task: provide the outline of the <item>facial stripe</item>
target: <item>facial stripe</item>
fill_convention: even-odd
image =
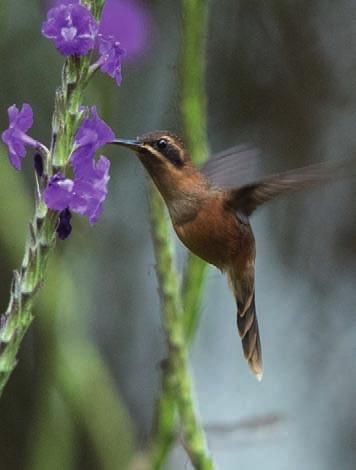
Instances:
[[[176,167],[182,166],[184,162],[184,155],[182,149],[168,136],[161,136],[158,140],[148,143],[145,146],[152,156],[154,155],[156,158],[162,161],[168,161]],[[162,140],[166,140],[167,144],[166,147],[159,146],[159,142],[161,144]]]

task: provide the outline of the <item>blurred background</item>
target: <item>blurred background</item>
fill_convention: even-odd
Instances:
[[[356,460],[356,290],[356,216],[354,208],[356,181],[351,179],[276,202],[258,212],[252,221],[257,243],[256,297],[264,355],[265,377],[259,384],[246,367],[236,329],[234,302],[224,277],[212,267],[208,273],[201,321],[191,356],[195,376],[196,396],[212,454],[220,469],[300,469],[309,470],[354,469]],[[59,244],[50,264],[47,282],[37,302],[36,318],[22,346],[17,367],[0,402],[0,467],[6,469],[125,469],[134,457],[133,468],[140,468],[140,455],[148,445],[155,401],[159,392],[160,362],[165,356],[147,208],[146,177],[136,158],[124,151],[107,149],[112,165],[110,189],[103,216],[94,228],[76,216],[71,238]],[[336,160],[356,155],[356,9],[353,1],[256,0],[212,0],[208,37],[207,97],[210,146],[215,151],[243,142],[254,142],[263,150],[265,171],[277,171],[324,160]],[[181,2],[170,0],[108,0],[111,10],[106,24],[129,52],[123,68],[123,85],[118,89],[111,78],[98,74],[86,93],[86,104],[96,104],[102,116],[121,137],[132,137],[150,130],[166,128],[180,133],[179,99],[180,85],[178,70],[181,35]],[[7,127],[6,108],[12,104],[31,103],[36,117],[31,136],[48,143],[55,87],[59,84],[62,58],[39,31],[49,4],[38,0],[18,0],[0,3],[0,130]],[[6,309],[12,270],[21,263],[27,224],[33,208],[33,181],[31,158],[27,158],[23,171],[17,174],[9,165],[4,147],[0,147],[0,309]],[[190,468],[185,452],[177,445],[166,469]],[[184,263],[185,249],[177,242],[180,266]]]

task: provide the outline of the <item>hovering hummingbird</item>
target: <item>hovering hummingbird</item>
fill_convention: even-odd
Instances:
[[[255,305],[255,258],[256,254],[255,241],[249,218],[259,206],[285,193],[294,192],[321,184],[347,174],[352,160],[335,163],[321,163],[277,174],[260,179],[251,179],[251,169],[257,168],[259,153],[254,147],[238,146],[212,156],[199,170],[192,162],[181,140],[169,131],[158,131],[140,136],[135,140],[116,139],[112,143],[129,148],[136,153],[157,187],[166,204],[176,233],[185,246],[196,255],[226,273],[237,303],[237,326],[242,342],[245,358],[254,373],[260,381],[263,373],[261,345]]]

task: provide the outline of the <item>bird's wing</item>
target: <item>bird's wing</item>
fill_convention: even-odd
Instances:
[[[263,164],[262,159],[262,154],[260,150],[252,145],[246,144],[233,147],[218,153],[210,157],[202,166],[201,171],[208,180],[216,186],[224,188],[235,188],[256,181],[262,177]]]
[[[230,190],[230,196],[228,200],[228,205],[245,216],[249,216],[261,205],[286,193],[295,192],[321,185],[343,177],[356,176],[356,159],[350,159],[339,162],[329,162],[308,166],[293,170],[269,176],[258,181]]]

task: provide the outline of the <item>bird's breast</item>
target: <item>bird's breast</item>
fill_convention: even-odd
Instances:
[[[219,269],[224,270],[231,264],[231,260],[239,259],[239,262],[243,263],[243,259],[251,255],[251,250],[254,251],[254,242],[252,232],[250,226],[243,225],[238,220],[233,211],[225,208],[224,200],[220,197],[210,199],[203,203],[192,220],[181,224],[174,224],[175,231],[183,243],[195,254],[209,263],[218,267]]]

